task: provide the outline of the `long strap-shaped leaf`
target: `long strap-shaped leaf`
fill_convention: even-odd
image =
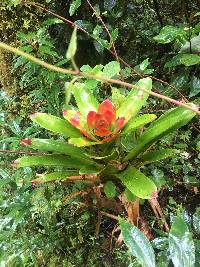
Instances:
[[[179,214],[175,219],[172,225],[169,235],[169,244],[170,256],[172,260],[175,267],[191,267],[195,266],[195,248],[191,233],[190,233],[188,228],[185,222],[181,217]]]
[[[132,254],[137,260],[139,264],[143,267],[155,267],[155,255],[152,247],[149,241],[143,233],[136,227],[132,225],[123,219],[119,219],[121,231],[122,231],[122,235],[125,243],[128,247],[130,250]]]
[[[78,130],[69,123],[67,121],[55,116],[49,114],[43,113],[36,113],[30,116],[30,117],[32,121],[37,123],[38,124],[42,127],[53,132],[58,133],[66,137],[81,137],[82,135]]]
[[[136,142],[134,147],[133,148],[127,155],[124,159],[124,161],[130,160],[137,156],[140,153],[146,149],[152,144],[160,138],[177,129],[187,124],[196,114],[196,113],[190,110],[180,107],[176,108],[168,111],[157,120],[151,124],[151,126],[147,128],[147,130],[140,136]]]
[[[69,180],[69,177],[74,176],[75,176],[79,175],[78,171],[70,170],[66,171],[54,172],[40,175],[39,177],[33,180],[36,183],[45,183],[64,180]]]
[[[145,199],[151,199],[156,194],[157,190],[157,188],[153,181],[151,180],[142,173],[137,169],[133,167],[129,166],[126,170],[117,175],[117,176],[128,189],[135,195],[140,198]]]
[[[145,92],[140,90],[136,90],[132,89],[129,94],[126,98],[126,100],[125,100],[117,111],[117,117],[125,117],[125,122],[127,122],[133,117],[135,117],[145,103],[149,95],[149,94]],[[152,88],[152,80],[149,78],[143,78],[145,79],[141,79],[136,85],[140,87],[142,87],[150,91]]]
[[[138,158],[142,160],[141,166],[142,164],[142,166],[153,162],[158,161],[171,157],[173,157],[175,154],[180,153],[180,150],[174,149],[160,149],[162,150],[157,150],[145,153],[145,154]]]
[[[57,152],[61,154],[65,154],[70,156],[83,159],[87,161],[91,164],[95,162],[91,160],[85,155],[85,150],[81,148],[79,148],[69,144],[66,142],[59,140],[45,139],[33,138],[31,139],[26,139],[21,141],[21,143],[29,146],[35,149],[41,150],[42,151],[46,151]]]
[[[66,168],[75,169],[79,169],[83,163],[84,164],[85,164],[84,160],[79,159],[75,159],[70,157],[59,155],[45,155],[43,156],[27,156],[19,158],[16,160],[15,160],[13,165],[18,168],[22,167],[41,166],[61,166]]]

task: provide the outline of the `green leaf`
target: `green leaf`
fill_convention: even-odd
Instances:
[[[155,267],[155,255],[152,247],[149,241],[143,233],[136,227],[132,225],[125,220],[120,218],[119,221],[122,234],[125,243],[128,247],[130,250],[132,254],[143,267]]]
[[[186,33],[183,28],[179,28],[172,26],[166,26],[162,28],[159,34],[160,35],[155,36],[154,39],[156,41],[159,43],[164,44],[170,43],[171,42],[178,38],[183,39],[187,38],[186,37]]]
[[[74,83],[76,84],[72,85],[72,90],[78,107],[81,114],[86,118],[90,110],[91,111],[97,111],[99,104],[98,102],[93,95],[90,89],[85,86],[85,84],[81,83]]]
[[[189,97],[193,97],[199,94],[200,94],[200,79],[195,76],[193,76],[191,82],[191,87]]]
[[[140,198],[145,199],[150,199],[152,198],[154,193],[157,192],[157,189],[155,185],[151,180],[138,170],[136,168],[129,166],[126,170],[117,175],[117,176],[128,189],[135,195]]]
[[[133,148],[124,159],[124,161],[126,161],[136,157],[139,154],[144,151],[159,139],[166,135],[187,124],[196,114],[196,113],[192,111],[182,107],[177,107],[179,108],[172,109],[166,112],[158,119],[151,124],[147,129],[138,139],[135,143],[133,147]]]
[[[80,175],[85,174],[98,174],[100,171],[101,170],[94,165],[86,165],[82,167],[81,168],[79,172],[79,174],[82,174]]]
[[[200,56],[199,56],[196,54],[183,54],[180,59],[180,61],[183,65],[188,66],[192,66],[198,64],[200,64]]]
[[[170,256],[172,260],[175,267],[190,267],[194,266],[195,262],[195,249],[194,244],[191,233],[189,231],[187,225],[183,219],[179,214],[175,219],[171,227],[171,229],[169,235],[169,244]]]
[[[129,94],[126,98],[126,99],[117,111],[117,116],[120,117],[125,117],[125,121],[126,123],[133,117],[135,117],[145,103],[149,95],[149,93],[136,89],[132,89],[129,93]],[[152,87],[152,80],[149,78],[143,78],[136,83],[136,86],[141,87],[149,91],[151,91]]]
[[[115,198],[117,194],[117,192],[115,184],[111,181],[107,181],[104,186],[104,192],[106,196],[106,197],[111,198]]]
[[[103,142],[99,141],[97,142],[88,140],[88,139],[83,137],[81,138],[70,138],[68,141],[68,143],[73,145],[79,147],[91,146],[99,144],[103,144]]]
[[[68,48],[66,55],[66,58],[70,60],[74,57],[77,49],[77,27],[75,27],[72,34]]]
[[[13,166],[18,168],[22,167],[41,166],[62,166],[66,168],[75,169],[79,169],[81,164],[85,164],[85,162],[80,159],[75,159],[70,157],[59,155],[46,155],[42,156],[27,156],[19,158],[16,160],[14,162]]]
[[[193,226],[196,233],[200,234],[200,207],[197,207],[197,208],[194,214],[193,215]]]
[[[39,177],[33,180],[34,182],[39,183],[46,183],[56,181],[67,180],[69,176],[74,176],[78,175],[78,171],[71,170],[67,170],[69,171],[56,172],[45,174],[39,175]]]
[[[137,198],[131,191],[126,188],[124,192],[125,196],[126,196],[127,200],[131,202],[131,201],[135,201]]]
[[[43,139],[33,138],[31,139],[26,139],[21,141],[22,144],[25,145],[29,146],[35,149],[41,150],[42,151],[46,151],[57,152],[59,153],[68,155],[73,157],[80,158],[84,159],[89,162],[92,163],[93,161],[88,158],[85,154],[85,150],[74,146],[69,144],[65,141],[48,139]]]
[[[143,159],[142,165],[148,164],[153,162],[158,161],[171,157],[172,157],[176,154],[181,152],[180,151],[176,149],[160,149],[162,150],[150,151],[152,152],[147,152],[141,156],[139,157],[142,161]]]
[[[112,61],[107,64],[105,66],[103,70],[103,73],[105,77],[110,78],[114,77],[114,76],[119,74],[120,70],[120,66],[119,62],[115,61]]]
[[[143,114],[145,115],[141,115],[135,118],[132,118],[126,125],[124,129],[121,134],[123,134],[121,135],[127,134],[141,128],[147,124],[151,122],[157,118],[158,117],[154,114]]]
[[[42,127],[53,132],[58,133],[66,137],[81,137],[82,135],[78,130],[65,120],[62,119],[52,115],[44,113],[36,113],[30,116],[30,117],[32,121],[37,123],[38,124]]]
[[[196,54],[200,53],[200,35],[194,37],[189,41],[191,42],[187,42],[181,47],[180,52],[181,53],[195,53],[193,54],[197,53]]]
[[[69,12],[70,16],[73,16],[74,14],[81,5],[81,0],[73,0],[71,4],[70,3],[70,7]]]

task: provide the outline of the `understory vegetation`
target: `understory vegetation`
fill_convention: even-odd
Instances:
[[[0,215],[0,266],[4,267],[47,267],[108,267],[115,266],[140,267],[200,267],[200,78],[200,2],[183,0],[174,1],[154,0],[103,0],[99,1],[79,0],[61,1],[49,0],[30,1],[22,0],[1,0],[0,81]]]

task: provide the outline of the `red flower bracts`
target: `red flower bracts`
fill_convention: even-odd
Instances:
[[[71,124],[77,128],[88,138],[93,140],[98,141],[100,140],[104,142],[109,141],[115,138],[124,125],[125,121],[125,117],[122,117],[118,119],[116,117],[116,110],[114,106],[110,100],[106,98],[106,100],[102,102],[99,106],[98,111],[91,111],[87,114],[87,118],[82,118],[82,116],[80,113],[73,110],[68,110],[64,111],[63,115]]]

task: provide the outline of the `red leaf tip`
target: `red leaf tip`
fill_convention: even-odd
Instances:
[[[67,115],[68,111],[66,110],[63,111],[63,116],[65,117]]]

